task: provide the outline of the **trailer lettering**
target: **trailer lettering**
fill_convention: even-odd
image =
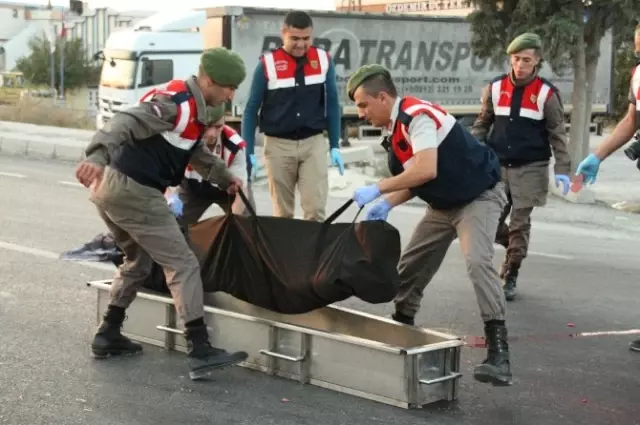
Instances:
[[[347,39],[333,40],[326,38],[316,38],[312,44],[331,52],[335,65],[343,67],[345,71],[351,71],[360,66],[371,63],[381,64],[391,70],[422,71],[450,71],[455,72],[469,68],[475,72],[482,72],[486,70],[490,72],[502,72],[501,66],[487,59],[481,59],[474,55],[468,42],[454,43],[450,41],[439,42],[411,41],[406,41],[399,43],[394,40],[357,40]],[[274,49],[281,45],[281,40],[279,36],[265,36],[263,42],[262,51]]]

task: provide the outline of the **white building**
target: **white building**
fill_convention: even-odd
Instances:
[[[14,68],[18,59],[30,53],[28,43],[34,36],[45,36],[60,35],[63,20],[67,39],[81,38],[87,53],[87,58],[91,59],[96,52],[101,50],[111,32],[134,25],[138,21],[155,13],[154,11],[129,11],[122,13],[110,8],[102,8],[90,9],[85,2],[82,16],[73,15],[67,8],[54,7],[50,10],[39,5],[0,2],[0,71],[9,71]]]

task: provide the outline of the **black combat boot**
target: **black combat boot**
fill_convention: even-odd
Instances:
[[[206,326],[203,322],[199,320],[196,325],[187,325],[185,335],[187,342],[187,353],[190,370],[190,377],[193,381],[204,377],[214,370],[223,369],[234,365],[247,359],[248,355],[246,352],[241,352],[229,353],[222,349],[212,347],[209,341],[208,332]]]
[[[497,233],[496,231],[495,243],[502,246],[506,249],[508,249],[509,243],[509,229],[507,225],[502,221],[501,221],[498,226]]]
[[[142,346],[132,341],[121,334],[121,328],[124,321],[125,313],[124,308],[109,306],[102,322],[99,327],[91,345],[92,353],[95,358],[102,359],[111,356],[125,356],[139,354],[142,352]]]
[[[503,275],[504,283],[503,289],[504,291],[506,301],[513,301],[516,296],[516,284],[519,270],[519,266],[515,265],[509,265],[505,267]]]
[[[392,314],[391,318],[396,321],[404,324],[414,326],[414,317],[408,316],[400,312],[396,311],[396,312]]]
[[[483,363],[475,367],[474,372],[474,378],[478,381],[484,383],[491,383],[495,386],[506,386],[511,385],[512,380],[507,339],[507,329],[503,322],[490,321],[485,323],[485,333],[487,345],[487,357]]]
[[[629,344],[629,349],[633,351],[640,352],[640,339],[633,341]]]

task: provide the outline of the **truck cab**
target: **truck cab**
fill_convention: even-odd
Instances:
[[[98,113],[95,127],[99,129],[117,112],[126,109],[137,104],[142,95],[153,88],[161,88],[173,79],[185,79],[197,73],[201,53],[204,49],[204,43],[201,31],[207,20],[206,11],[189,11],[182,14],[157,14],[141,21],[132,28],[112,33],[109,37],[103,50],[96,54],[96,58],[103,60],[98,93]]]

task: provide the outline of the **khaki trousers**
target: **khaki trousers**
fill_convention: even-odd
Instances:
[[[495,188],[486,191],[473,202],[461,208],[444,211],[429,209],[417,226],[399,262],[400,285],[395,301],[397,311],[411,317],[415,316],[419,309],[424,290],[440,267],[447,251],[456,236],[459,238],[462,252],[466,261],[467,272],[473,285],[483,321],[496,320],[505,320],[505,299],[501,281],[493,262],[494,254],[493,244],[500,215],[506,202],[503,184],[499,183]]]
[[[325,210],[328,193],[328,143],[322,134],[298,141],[265,136],[264,149],[264,161],[268,179],[268,185],[273,205],[273,215],[279,217],[293,218],[295,209],[295,189],[297,184],[300,192],[301,206],[304,220],[323,221],[325,218]]]
[[[125,175],[107,166],[101,183],[92,192],[90,199],[97,207],[99,213],[119,246],[125,255],[124,262],[119,268],[111,286],[111,305],[126,308],[135,300],[138,291],[151,271],[153,262],[158,263],[163,268],[167,284],[174,300],[177,311],[181,319],[186,323],[203,316],[203,289],[199,263],[180,230],[178,223],[170,210],[162,193],[156,189],[141,185]]]

